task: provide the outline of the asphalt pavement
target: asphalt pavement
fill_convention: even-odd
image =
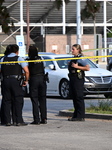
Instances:
[[[72,102],[71,100],[64,100],[51,98],[47,98],[48,116],[48,123],[44,125],[33,125],[29,124],[33,121],[32,114],[32,109],[31,102],[29,98],[25,98],[23,113],[23,115],[24,121],[28,123],[28,126],[19,127],[17,126],[12,126],[8,127],[4,126],[0,126],[0,150],[111,150],[112,148],[112,120],[103,119],[87,118],[86,117],[85,122],[72,122],[68,121],[68,116],[59,116],[59,112],[62,110],[65,110],[73,107]],[[87,107],[89,102],[86,102],[86,107]],[[100,64],[103,66],[104,68],[104,64]],[[96,101],[93,101],[96,103],[97,99]],[[0,98],[1,100],[1,95]]]
[[[72,122],[68,121],[68,117],[66,116],[59,116],[59,110],[64,109],[66,109],[72,107],[72,101],[70,100],[64,100],[52,98],[47,98],[48,114],[48,123],[44,125],[31,125],[30,122],[32,122],[33,118],[32,117],[32,111],[31,102],[29,98],[26,98],[24,103],[23,116],[24,120],[28,123],[28,126],[19,127],[15,126],[5,127],[7,126],[0,126],[0,150],[111,150],[112,148],[112,122],[111,120],[86,118],[85,122]]]

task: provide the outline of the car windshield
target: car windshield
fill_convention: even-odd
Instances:
[[[70,58],[73,58],[71,57],[55,57],[56,60],[57,58],[57,63],[59,67],[59,68],[64,69],[68,68],[68,63],[70,62]],[[91,60],[87,59],[84,60],[88,62],[86,63],[89,64],[90,68],[98,68]],[[58,60],[61,59],[63,60]]]
[[[54,59],[57,59],[57,65],[58,63],[59,68],[64,69],[68,68],[68,63],[69,65],[70,59],[72,57],[57,57]],[[58,60],[59,59],[65,59],[63,60]]]
[[[90,68],[97,68],[99,67],[90,60],[91,59],[86,59],[87,63],[89,64]]]

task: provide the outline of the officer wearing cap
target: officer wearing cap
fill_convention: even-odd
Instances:
[[[10,55],[4,56],[1,60],[1,62],[7,62],[5,63],[1,63],[0,67],[2,76],[3,78],[3,90],[2,88],[3,96],[3,101],[5,105],[4,106],[4,113],[6,122],[6,126],[10,126],[11,124],[11,117],[10,113],[11,109],[12,98],[13,96],[15,110],[16,120],[16,125],[18,126],[22,126],[27,125],[23,120],[22,116],[23,100],[23,93],[22,86],[26,86],[29,78],[29,72],[28,68],[27,63],[23,62],[21,63],[20,61],[25,61],[24,60],[24,59],[18,56],[19,49],[18,45],[14,44],[15,45],[11,45]],[[22,85],[20,85],[21,81],[21,79],[23,72],[24,70],[25,80]],[[20,62],[16,63],[16,61],[18,61]]]
[[[36,47],[34,46],[30,46],[29,49],[29,60],[33,60],[35,62],[29,62],[29,68],[30,76],[29,83],[30,95],[32,103],[33,111],[32,109],[33,115],[33,119],[34,119],[32,123],[30,124],[39,125],[40,123],[42,124],[46,124],[47,122],[47,116],[46,99],[46,81],[45,76],[44,65],[42,61],[40,60],[42,59],[39,55],[38,57],[38,52]],[[37,60],[39,61],[36,61]]]
[[[69,118],[68,121],[84,121],[85,119],[85,110],[84,97],[83,93],[84,89],[84,78],[85,74],[84,71],[89,71],[89,66],[86,61],[85,59],[81,59],[82,55],[83,57],[81,46],[78,44],[74,44],[72,47],[72,55],[74,55],[74,58],[80,58],[78,59],[71,60],[68,66],[69,74],[70,84],[70,88],[73,101],[74,108],[74,112],[72,118]]]

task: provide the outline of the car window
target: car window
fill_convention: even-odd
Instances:
[[[68,63],[69,65],[70,60],[58,60],[57,62],[58,66],[62,69],[68,68]]]
[[[68,65],[70,61],[71,60],[66,58],[72,58],[70,57],[55,57],[56,60],[57,58],[57,63],[58,65],[61,69],[65,69],[68,68]],[[91,68],[98,68],[91,60],[87,59],[83,60],[87,62],[87,63],[90,67]],[[59,59],[66,59],[64,60],[58,60]]]
[[[59,67],[59,68],[64,69],[68,68],[68,65],[70,61],[70,59],[67,59],[72,57],[55,57],[55,59],[57,59],[57,63]],[[58,60],[59,59],[66,59],[64,60]]]
[[[53,61],[44,61],[44,65],[46,69],[49,69],[49,65],[53,64],[54,65]],[[44,58],[42,59],[48,60],[46,59],[51,59],[51,58],[46,56],[42,56]]]
[[[70,63],[70,58],[74,58],[72,57],[55,57],[56,60],[57,58],[57,63],[59,67],[59,68],[63,69],[67,69],[68,67],[69,61]],[[84,59],[84,62],[85,60],[90,67],[91,68],[99,68],[89,59]],[[53,61],[45,61],[44,64],[45,68],[49,68],[49,65],[52,64],[54,65]],[[50,57],[46,56],[42,56],[44,60],[45,58],[47,60],[48,59],[52,59]],[[62,59],[64,60],[59,60]]]
[[[112,61],[112,57],[107,57],[107,63],[110,63],[111,65]],[[108,55],[112,55],[112,51],[110,52],[109,53]]]

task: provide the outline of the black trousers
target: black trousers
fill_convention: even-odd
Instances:
[[[42,75],[38,75],[36,76],[31,76],[30,79],[29,83],[30,95],[32,103],[33,111],[33,118],[35,122],[39,122],[41,118],[41,120],[47,119],[47,113],[46,98],[46,81],[44,80],[44,76]]]
[[[80,79],[75,75],[71,75],[73,76],[70,76],[70,90],[73,101],[74,109],[75,109],[73,114],[73,118],[85,118],[85,110],[84,95],[83,93],[84,89],[84,78]]]
[[[6,122],[4,112],[5,112],[4,109],[4,102],[2,98],[1,103],[1,108],[0,112],[1,120],[1,124],[6,124]],[[15,108],[13,102],[14,104],[14,98],[12,97],[11,110],[11,118],[13,123],[16,122]],[[1,93],[3,96],[3,90],[2,92],[3,88],[3,83],[1,80]]]
[[[23,121],[22,115],[23,103],[23,91],[21,86],[20,85],[20,80],[19,82],[16,78],[12,78],[12,77],[10,78],[4,78],[2,82],[3,82],[2,91],[3,99],[2,97],[3,104],[4,114],[6,123],[10,123],[11,121],[11,110],[15,111],[14,112],[15,118],[14,122],[18,123],[22,123]],[[13,109],[11,108],[13,107]],[[12,105],[13,103],[13,106]]]

